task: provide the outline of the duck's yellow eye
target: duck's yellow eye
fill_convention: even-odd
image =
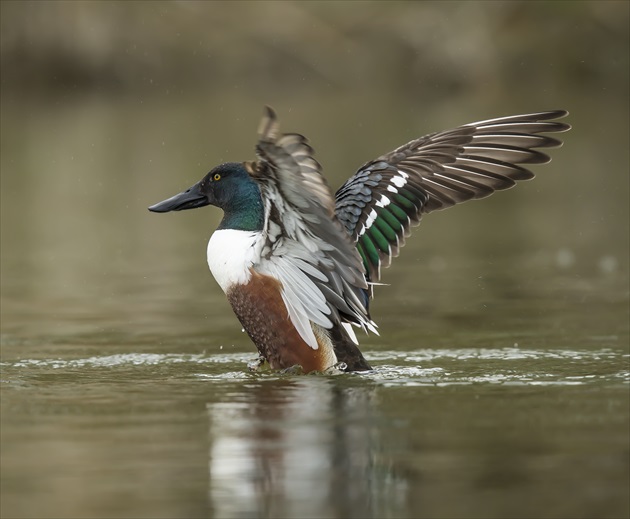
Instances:
[[[221,175],[217,173],[215,173],[213,177],[214,182],[215,181],[219,181],[221,179]]]

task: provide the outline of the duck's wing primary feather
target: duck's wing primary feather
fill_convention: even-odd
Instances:
[[[341,322],[348,322],[372,329],[375,325],[368,316],[366,293],[367,286],[362,261],[352,240],[335,215],[335,204],[332,192],[321,173],[321,167],[313,157],[313,150],[302,135],[294,134],[280,134],[276,114],[268,106],[259,129],[259,141],[256,149],[258,161],[246,164],[250,173],[260,185],[266,210],[266,222],[263,234],[265,241],[259,263],[253,266],[258,272],[276,277],[282,284],[282,296],[292,322],[304,340],[314,349],[318,347],[310,322],[328,329]]]
[[[534,176],[524,165],[548,163],[551,158],[534,148],[561,147],[561,141],[542,134],[568,131],[571,126],[556,120],[568,115],[566,111],[559,110],[499,118],[465,125],[451,130],[434,133],[412,141],[364,165],[336,192],[336,215],[356,243],[371,281],[379,281],[381,267],[390,265],[392,257],[397,256],[412,225],[419,223],[423,214],[469,200],[483,198],[498,190],[508,189],[518,181],[530,179]]]

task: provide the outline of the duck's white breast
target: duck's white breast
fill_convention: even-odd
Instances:
[[[214,232],[209,241],[207,249],[207,259],[210,270],[217,282],[225,293],[234,284],[247,284],[251,277],[250,267],[258,260],[260,253],[262,233],[258,231],[249,231],[222,229]]]

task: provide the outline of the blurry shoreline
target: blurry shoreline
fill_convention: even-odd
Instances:
[[[623,92],[628,76],[627,28],[629,7],[626,2],[400,2],[158,2],[2,1],[1,10],[0,57],[3,95],[47,94],[58,95],[85,92],[114,95],[156,89],[176,91],[193,88],[215,93],[230,90],[258,92],[270,90],[282,94],[330,91],[351,93],[365,88],[386,90],[409,98],[421,95],[426,103],[472,91],[489,97],[499,95],[506,84],[548,91],[590,89],[603,78],[620,77],[606,85],[610,92]],[[576,24],[584,24],[584,32],[569,30]],[[549,46],[550,36],[563,44]],[[619,49],[618,54],[610,54],[610,47]]]

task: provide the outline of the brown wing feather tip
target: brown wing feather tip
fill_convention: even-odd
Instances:
[[[569,115],[569,111],[561,109],[557,109],[559,110],[555,110],[548,112],[552,114],[558,114],[554,116],[556,117],[554,118],[563,118]]]
[[[263,116],[258,127],[258,134],[261,141],[270,142],[275,142],[279,134],[279,125],[276,113],[270,106],[266,105],[264,108]]]
[[[561,109],[556,110],[542,111],[542,112],[531,114],[540,120],[545,119],[545,120],[550,119],[558,119],[563,118],[569,115],[569,111]]]

